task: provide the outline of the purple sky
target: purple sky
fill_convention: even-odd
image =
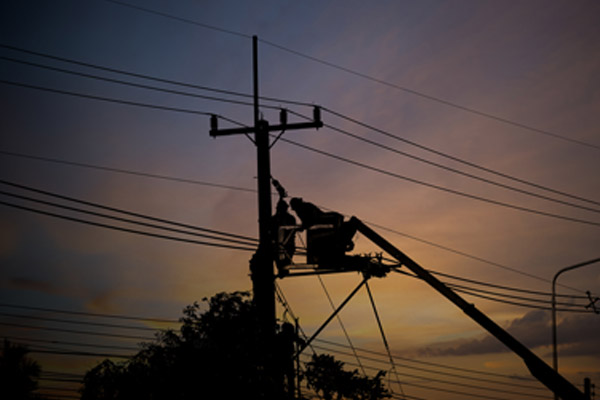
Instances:
[[[389,173],[385,174],[344,162],[280,141],[272,149],[272,173],[292,195],[379,226],[374,228],[427,269],[487,283],[548,293],[553,275],[563,267],[600,256],[600,131],[600,5],[595,1],[416,1],[250,2],[150,1],[129,3],[181,18],[177,20],[108,1],[5,2],[0,7],[0,41],[3,45],[170,80],[244,93],[252,93],[251,35],[258,35],[261,95],[319,105],[379,129],[380,133],[324,111],[324,123],[389,148],[376,147],[329,128],[287,132],[285,138]],[[255,149],[245,136],[211,139],[208,116],[109,103],[1,83],[0,179],[137,212],[242,235],[257,237],[257,196],[249,190],[256,187]],[[0,213],[0,303],[176,319],[184,306],[221,291],[251,290],[248,267],[249,253],[138,236],[56,219],[2,206]],[[460,311],[420,281],[395,274],[371,284],[392,349],[398,355],[503,374],[528,375],[519,358],[505,352]],[[245,124],[252,124],[252,107],[124,86],[5,60],[9,58],[132,82],[220,97],[230,96],[182,88],[79,66],[0,47],[0,80],[129,101],[218,114]],[[600,383],[600,343],[592,338],[599,329],[600,316],[589,313],[558,312],[561,371],[577,385],[587,376]],[[549,312],[464,296],[551,363]],[[312,333],[332,310],[316,277],[283,279],[279,283],[308,334]],[[361,292],[341,314],[346,327],[356,345],[383,352],[381,340],[366,293]],[[600,294],[600,263],[562,274],[558,293],[570,295]],[[231,186],[236,189],[137,176],[10,155],[6,152]],[[401,152],[506,185],[580,206],[560,204],[477,181],[405,156]],[[360,276],[344,274],[322,278],[336,305],[360,282]],[[405,141],[588,201],[554,193],[493,175],[413,146]],[[39,357],[51,368],[82,372],[98,359]],[[429,399],[451,398],[419,387],[418,378],[402,378],[403,368],[398,369],[406,394]],[[578,220],[560,219],[479,201],[472,196]],[[346,343],[340,327],[334,323],[323,332],[323,338]],[[3,335],[37,337],[46,335],[0,326]],[[357,252],[379,251],[363,237],[356,238]],[[275,124],[279,112],[262,107],[264,118]],[[295,112],[311,116],[311,107],[285,105]],[[2,195],[2,200],[28,206],[32,203]],[[413,180],[467,194],[472,198],[417,183]],[[2,191],[27,194],[3,185]],[[27,312],[4,308],[5,313]]]

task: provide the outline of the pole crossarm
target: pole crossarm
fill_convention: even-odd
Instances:
[[[290,124],[286,123],[274,125],[268,125],[263,119],[258,122],[263,124],[263,128],[266,132],[279,131],[285,131],[305,129],[318,129],[323,127],[323,123],[320,119],[320,111],[314,111],[315,119],[311,122],[294,123]],[[256,133],[256,127],[241,127],[235,128],[219,129],[216,115],[211,115],[211,123],[210,136],[215,137],[242,134]],[[315,107],[315,110],[320,110],[320,107]]]
[[[585,400],[585,395],[571,383],[542,360],[529,349],[474,306],[465,300],[385,239],[355,217],[350,220],[357,225],[358,231],[397,260],[424,281],[457,306],[467,315],[499,340],[522,359],[532,374],[536,378],[548,388],[565,400]]]

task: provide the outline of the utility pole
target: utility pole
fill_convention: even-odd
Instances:
[[[250,261],[250,269],[253,286],[253,299],[258,315],[260,327],[261,343],[263,347],[264,362],[262,366],[275,384],[273,392],[265,394],[269,397],[283,393],[283,381],[279,378],[281,369],[277,366],[274,358],[276,325],[275,287],[273,234],[271,220],[272,215],[271,192],[270,147],[269,133],[273,131],[282,132],[292,130],[323,127],[320,117],[320,109],[315,107],[312,122],[287,124],[287,113],[283,109],[280,115],[280,124],[271,126],[266,120],[260,119],[259,104],[258,63],[257,36],[253,36],[253,86],[254,108],[254,127],[223,129],[218,129],[218,121],[216,115],[211,116],[211,126],[210,135],[214,137],[241,134],[254,134],[254,140],[257,150],[258,208],[259,224],[259,244],[256,252]]]

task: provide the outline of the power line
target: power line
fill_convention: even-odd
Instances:
[[[412,146],[436,155],[450,160],[491,174],[539,189],[596,205],[600,205],[600,202],[551,188],[547,186],[539,184],[501,172],[492,169],[440,151],[407,139],[353,118],[322,106],[322,110],[350,122],[385,136]]]
[[[507,375],[491,372],[466,368],[452,365],[430,362],[404,357],[394,354],[394,358],[409,362],[438,368],[447,369],[454,371],[461,371],[467,373],[504,378],[511,380],[523,380],[523,378],[517,378],[512,375]],[[348,348],[345,344],[335,342],[323,339],[315,339],[315,341],[339,347]],[[385,358],[387,355],[383,353],[363,348],[357,347],[358,351],[379,356]],[[530,380],[533,382],[538,382],[528,378],[524,380]]]
[[[443,283],[452,288],[457,292],[468,294],[481,298],[506,304],[535,309],[547,310],[551,310],[550,306],[545,307],[533,304],[509,300],[505,300],[502,298],[521,299],[529,302],[538,303],[548,303],[548,301],[544,301],[542,300],[510,295],[502,293],[486,291],[481,289],[471,288],[462,285],[458,285],[446,282]],[[592,312],[584,309],[580,310],[571,308],[562,308],[557,311],[567,312],[588,313]],[[421,279],[421,278],[413,274],[394,268],[393,270],[398,273],[404,275],[417,279]],[[560,304],[571,307],[585,307],[582,305],[573,305],[566,303],[560,303]]]
[[[0,150],[0,154],[9,156],[29,159],[53,163],[103,171],[123,174],[141,177],[164,180],[182,183],[226,189],[251,193],[255,193],[257,190],[247,188],[213,183],[209,182],[157,174],[153,174],[144,172],[112,167],[72,161],[61,159],[40,156],[3,150]]]
[[[95,313],[91,312],[82,312],[70,310],[42,307],[29,306],[5,303],[0,303],[0,307],[14,308],[19,309],[35,311],[73,315],[89,317],[97,317],[104,318],[128,320],[144,322],[171,323],[179,325],[180,321],[172,319],[148,317],[142,317],[118,314]]]
[[[160,230],[164,230],[172,233],[176,233],[188,235],[238,244],[251,246],[255,244],[246,241],[242,241],[234,239],[226,238],[178,229],[134,220],[87,210],[38,199],[30,197],[7,192],[0,190],[0,195],[14,197],[19,199],[59,208],[71,211],[108,219],[131,224]]]
[[[542,134],[546,136],[595,149],[600,151],[600,146],[575,139],[556,133],[541,129],[505,118],[501,117],[469,107],[464,106],[457,103],[389,82],[334,63],[321,59],[264,39],[257,39],[262,43],[275,48],[329,67],[351,74],[376,83],[398,90],[466,112],[526,130]],[[105,1],[174,20],[239,37],[250,39],[251,35],[245,34],[240,32],[222,28],[166,13],[116,0],[105,0]]]
[[[25,319],[44,321],[51,322],[65,323],[77,325],[82,325],[113,328],[124,329],[138,330],[155,332],[158,330],[154,328],[145,327],[115,324],[84,321],[67,320],[63,319],[20,314],[0,312],[0,316],[12,318]]]
[[[33,353],[47,354],[58,355],[72,356],[95,357],[120,358],[129,359],[133,357],[129,355],[114,354],[108,353],[87,352],[79,351],[71,351],[49,350],[35,349],[31,349],[30,352]]]
[[[405,368],[413,372],[417,371],[435,375],[441,375],[447,377],[462,379],[480,383],[500,385],[529,390],[543,391],[547,390],[545,388],[536,386],[520,384],[515,382],[505,382],[494,379],[462,375],[455,372],[436,371],[429,368],[417,367],[417,366],[398,363],[397,367]],[[316,345],[319,349],[347,356],[351,356],[351,354],[324,346]],[[371,357],[362,356],[364,360],[387,365],[388,361]],[[418,376],[423,379],[429,379],[427,376]],[[373,369],[379,369],[371,365],[367,367]],[[378,353],[379,355],[384,356],[382,353]],[[457,386],[461,384],[457,382]]]
[[[23,60],[15,59],[10,57],[0,56],[0,60],[3,60],[21,64],[31,66],[82,77],[133,87],[156,91],[172,94],[198,98],[206,100],[216,101],[239,105],[252,106],[253,103],[236,100],[220,98],[220,97],[201,95],[199,94],[164,88],[137,83],[110,78],[56,67]]]
[[[397,372],[396,365],[392,356],[388,342],[377,309],[368,281],[365,284],[370,302],[373,310],[380,333],[384,346],[388,355],[390,364],[394,373],[395,373],[398,384],[400,388],[401,393],[404,394],[400,379]]]
[[[248,251],[255,251],[255,248],[236,246],[226,244],[201,241],[164,235],[145,231],[141,231],[87,220],[54,213],[3,201],[0,201],[2,205],[56,218],[103,228],[145,236],[187,243],[237,250]]]
[[[500,183],[430,161],[414,155],[404,152],[359,136],[348,131],[329,125],[325,125],[333,130],[356,139],[413,159],[474,179],[510,190],[562,204],[594,212],[600,212],[600,210],[579,205],[542,195]],[[600,205],[599,202],[572,195],[489,169],[453,156],[449,155],[415,143],[379,129],[357,120],[326,108],[323,108],[332,114],[362,126],[434,153],[493,174],[555,193],[592,203]],[[1,56],[0,59],[29,65],[100,80],[169,93],[250,106],[252,103],[201,95],[118,80],[40,64]],[[249,97],[250,95],[242,93],[176,82],[134,73],[117,70],[93,65],[94,68],[98,68],[129,75],[161,81],[166,81],[172,84],[182,85],[195,87],[203,90],[207,90],[239,96]],[[43,53],[33,52],[7,45],[0,45],[7,48],[70,62],[78,62],[48,55]],[[126,102],[125,104],[133,105],[148,106],[148,104]],[[96,96],[84,95],[98,100],[109,100],[106,98],[100,98]],[[280,101],[291,103],[285,100],[268,98],[272,101]],[[64,94],[81,95],[70,92],[59,91]],[[305,103],[291,102],[295,104],[309,105]],[[79,63],[87,66],[93,66],[88,63]],[[236,122],[223,117],[226,121]],[[280,107],[263,106],[270,108],[278,108]],[[34,87],[43,90],[47,90],[39,87]],[[168,109],[175,112],[175,109]],[[110,99],[120,102],[120,100]]]
[[[139,348],[130,347],[124,346],[110,345],[96,344],[76,342],[59,340],[50,340],[38,339],[23,337],[7,336],[3,336],[6,338],[14,342],[18,342],[25,343],[23,342],[41,343],[67,345],[79,347],[86,347],[106,349],[116,350],[139,351]]]
[[[595,149],[600,151],[600,146],[535,127],[511,120],[507,118],[501,117],[469,107],[412,89],[385,81],[340,65],[317,58],[267,40],[259,39],[260,42],[278,49],[327,66],[395,89],[466,112],[520,128],[526,130],[534,132],[565,141]],[[106,1],[164,17],[176,20],[209,29],[245,38],[251,38],[251,36],[243,33],[221,28],[211,25],[146,8],[132,5],[127,3],[115,0],[104,0]]]
[[[99,70],[153,81],[178,86],[199,90],[251,99],[254,95],[241,92],[217,88],[157,77],[149,75],[81,61],[40,52],[0,43],[0,48],[4,48],[23,53],[81,66]],[[263,96],[259,96],[259,99],[274,102],[285,104],[301,106],[314,107],[314,104],[310,103],[290,100]],[[19,62],[67,73],[80,74],[91,78],[106,79],[96,75],[86,74],[45,65],[12,59],[8,59]],[[261,105],[264,108],[279,109],[280,107]],[[240,102],[239,104],[248,105],[254,105],[251,103]],[[218,102],[225,99],[217,98]],[[148,87],[154,89],[162,89],[155,87]],[[124,83],[129,85],[129,82]],[[1,57],[7,59],[7,57]]]
[[[384,226],[369,221],[368,224],[391,233],[399,235],[442,250],[467,258],[514,273],[548,283],[552,280],[522,271],[518,269],[477,256],[433,242]],[[562,284],[557,284],[563,287],[578,292],[584,292],[583,290],[575,288]]]
[[[208,29],[244,38],[251,38],[252,36],[235,31],[218,27],[216,26],[203,23],[186,18],[179,17],[177,16],[162,12],[120,1],[116,0],[104,0],[104,1],[126,7],[147,13],[167,18],[194,25]]]
[[[44,327],[37,325],[20,324],[14,323],[0,322],[0,325],[7,326],[29,329],[40,330],[52,331],[65,333],[69,333],[107,337],[111,337],[125,339],[130,339],[150,341],[154,338],[147,337],[128,335],[121,334],[109,333],[90,331],[83,331],[71,329],[65,329],[49,327]]]
[[[461,277],[454,275],[431,270],[429,269],[428,271],[433,274],[456,280],[467,282],[490,287],[524,293],[542,296],[550,297],[553,295],[549,292],[544,292],[512,287],[485,282],[480,281]],[[588,299],[588,296],[581,296],[569,295],[557,294],[554,296],[559,297],[575,299]]]
[[[52,197],[77,203],[127,215],[139,218],[147,219],[152,221],[164,223],[189,229],[201,231],[237,239],[241,239],[253,243],[259,242],[256,238],[243,235],[235,234],[230,233],[182,223],[170,220],[159,218],[138,213],[83,200],[68,196],[62,195],[48,191],[39,189],[24,185],[0,179],[0,184],[9,186]]]
[[[47,162],[71,166],[129,175],[157,179],[172,181],[182,183],[206,186],[251,193],[256,193],[255,189],[246,188],[203,181],[193,180],[171,176],[152,174],[124,169],[71,161],[66,160],[0,150],[0,154],[10,156]],[[369,224],[380,229],[441,249],[479,262],[538,280],[550,283],[550,280],[500,263],[477,256],[437,243],[391,228],[371,222]],[[580,289],[574,288],[560,283],[559,286],[575,291],[584,292]]]
[[[528,125],[465,106],[444,99],[388,82],[348,68],[311,56],[264,39],[259,39],[260,42],[301,57],[351,74],[371,81],[398,90],[466,112],[513,126],[529,131],[545,135],[553,138],[599,150],[600,146],[580,140],[572,138]]]
[[[474,385],[457,383],[451,381],[434,378],[426,378],[427,385],[406,381],[402,383],[406,386],[411,386],[424,389],[441,392],[473,397],[490,400],[505,400],[507,399],[477,393],[473,393],[435,386],[431,383],[436,383],[446,385],[458,386],[462,388],[469,389],[484,390],[496,392],[503,392],[507,394],[517,394],[522,396],[535,397],[540,397],[548,399],[548,396],[540,396],[533,394],[529,394],[521,392],[508,391],[495,389]],[[404,376],[422,380],[422,376],[406,373],[405,372]],[[380,368],[368,366],[367,369],[378,370]],[[348,361],[347,365],[355,365]]]
[[[512,186],[498,182],[469,173],[428,160],[377,142],[371,140],[352,133],[346,130],[338,128],[328,124],[324,124],[324,126],[332,130],[355,139],[403,156],[407,157],[432,166],[476,180],[508,190],[553,202],[592,212],[600,213],[599,209],[584,206],[547,196]]]
[[[478,165],[402,138],[327,108],[322,108],[334,115],[369,129],[444,157],[487,172],[557,194],[600,205],[600,202],[594,201],[553,189],[483,167]],[[362,141],[410,158],[465,176],[507,189],[555,202],[595,212],[600,212],[599,210],[574,204],[534,193],[483,178],[418,157],[361,137],[350,132],[327,124],[330,129]],[[0,56],[0,59],[52,70],[116,83],[175,94],[202,98],[212,100],[229,102],[249,106],[253,103],[237,101],[162,88],[103,77],[12,58]],[[0,46],[13,50],[86,66],[136,77],[205,90],[231,95],[246,97],[252,97],[248,94],[213,88],[164,79],[81,62],[23,49],[12,46],[0,44]],[[273,98],[266,98],[269,100],[310,106],[306,103],[296,102]],[[242,125],[234,121],[222,117],[220,118]],[[278,108],[280,107],[263,106],[270,108]],[[294,114],[303,115],[293,112]]]
[[[4,80],[0,80],[0,83],[19,87],[33,89],[53,93],[73,96],[82,98],[102,101],[124,105],[134,106],[153,109],[198,115],[211,116],[216,114],[208,112],[164,106],[146,103],[143,103],[119,99],[99,96],[53,88],[46,87],[19,82]]]
[[[515,210],[553,218],[593,226],[600,226],[600,222],[590,221],[552,213],[525,207],[475,195],[434,184],[415,179],[357,161],[347,158],[293,141],[282,137],[280,140],[287,143],[322,155],[331,158],[359,167],[413,183],[467,198]]]
[[[186,224],[146,215],[77,199],[71,197],[65,196],[2,180],[0,180],[0,184],[6,185],[65,200],[126,215],[170,225],[176,226],[203,232],[209,232],[210,234],[204,233],[192,232],[187,230],[177,229],[130,219],[74,207],[21,195],[0,190],[0,194],[63,209],[86,214],[156,229],[160,229],[175,233],[179,233],[232,243],[247,245],[256,245],[256,239],[250,237],[228,233]]]
[[[337,320],[343,332],[348,343],[351,348],[364,376],[368,376],[367,375],[355,350],[352,342],[339,314],[336,314]],[[322,278],[318,274],[317,277],[325,293],[332,310],[333,311],[337,310]]]
[[[19,82],[4,80],[0,80],[0,83],[19,87],[38,90],[58,94],[68,95],[71,96],[88,99],[108,102],[123,105],[133,106],[158,110],[175,112],[198,115],[213,116],[238,125],[245,126],[236,121],[215,113],[195,110],[144,103],[127,100],[112,98],[65,90],[35,85]],[[221,99],[220,101],[231,103],[236,101]],[[218,98],[214,98],[215,101]]]

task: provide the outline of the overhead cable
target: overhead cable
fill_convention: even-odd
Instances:
[[[0,201],[0,204],[6,206],[43,215],[65,220],[71,221],[103,228],[145,236],[168,240],[200,245],[223,248],[235,250],[250,251],[255,251],[256,249],[252,247],[237,246],[220,243],[209,242],[165,235],[146,231],[142,231],[118,226],[102,223],[69,216],[50,212],[21,205],[4,201]]]
[[[174,221],[147,215],[101,204],[83,200],[28,186],[0,179],[0,185],[4,185],[68,201],[125,215],[170,225],[176,226],[197,231],[210,233],[212,235],[200,234],[194,234],[203,237],[219,240],[225,240],[221,236],[228,238],[228,240],[234,243],[247,244],[256,244],[259,240],[252,237],[215,230]],[[116,219],[124,222],[139,223],[138,221],[114,217],[105,214],[93,213],[88,211],[60,205],[55,203],[47,202],[29,197],[17,195],[0,190],[0,194],[16,197],[31,201],[39,202],[50,205],[68,209],[72,211],[76,211],[89,213],[93,215]],[[151,224],[146,224],[146,226],[155,228],[164,229],[163,227]],[[173,232],[192,234],[188,231],[174,230]]]
[[[600,227],[600,222],[581,219],[543,211],[525,207],[472,194],[426,182],[376,167],[309,146],[282,137],[281,141],[327,157],[335,159],[358,167],[376,172],[398,179],[407,181],[416,184],[463,197],[507,208],[524,212],[567,221],[579,223],[587,225]]]

